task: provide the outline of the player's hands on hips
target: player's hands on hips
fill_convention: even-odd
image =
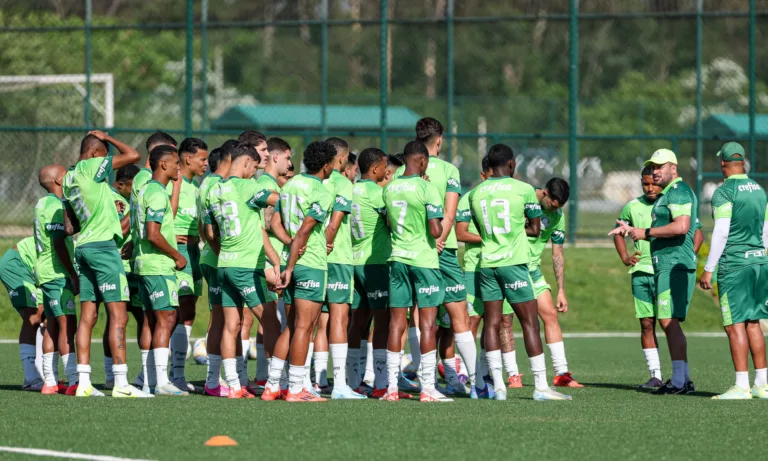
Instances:
[[[174,258],[176,270],[179,271],[183,270],[186,266],[187,265],[187,261],[185,257],[180,254],[176,254],[178,255]]]
[[[712,283],[711,285],[713,274],[714,273],[710,272],[704,271],[701,276],[700,279],[700,285],[702,289],[708,290],[712,288]]]
[[[278,283],[276,287],[278,289],[286,289],[291,282],[292,274],[292,269],[287,269],[283,271],[278,280]]]
[[[639,257],[641,254],[640,252],[636,252],[631,256],[627,256],[627,257],[622,259],[623,263],[627,266],[635,266],[639,261]]]
[[[557,311],[561,313],[566,313],[568,310],[568,304],[565,292],[563,290],[559,290],[557,297],[557,301],[556,306]]]

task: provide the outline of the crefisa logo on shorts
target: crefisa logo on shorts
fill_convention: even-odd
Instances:
[[[505,284],[505,288],[516,290],[522,288],[528,287],[528,283],[529,282],[525,281],[518,280],[513,283],[507,284]]]
[[[242,291],[242,295],[245,296],[249,294],[254,293],[256,290],[254,286],[249,286],[251,287],[245,287]]]
[[[370,299],[378,299],[388,297],[389,295],[388,291],[385,291],[378,290],[371,292],[367,293],[367,297]]]
[[[420,288],[418,289],[418,293],[421,294],[431,295],[440,291],[440,287],[433,285],[428,286],[430,287]]]
[[[103,283],[103,284],[99,286],[100,291],[102,292],[114,290],[117,288],[116,284]]]
[[[327,284],[327,289],[330,290],[334,291],[341,290],[348,290],[349,288],[349,284],[345,284],[340,282],[335,282],[331,284]]]
[[[446,292],[452,292],[457,293],[463,290],[466,288],[464,284],[460,284],[453,286],[449,286],[445,288]]]
[[[297,283],[295,284],[301,288],[307,289],[312,288],[319,288],[320,286],[320,282],[313,280],[308,280],[307,281],[295,282]]]
[[[166,296],[165,295],[164,291],[161,291],[157,292],[152,292],[149,297],[152,302],[164,296]]]

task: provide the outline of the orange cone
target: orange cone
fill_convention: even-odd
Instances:
[[[206,446],[216,447],[227,446],[238,446],[237,442],[231,438],[223,435],[218,435],[220,436],[215,436],[211,438],[207,441],[205,443]]]

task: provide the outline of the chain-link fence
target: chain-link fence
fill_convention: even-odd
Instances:
[[[609,230],[622,205],[639,194],[641,162],[660,146],[677,151],[683,177],[698,189],[703,215],[721,174],[715,154],[724,140],[739,140],[748,151],[751,174],[765,184],[768,172],[768,61],[765,48],[755,46],[768,30],[768,0],[501,0],[494,2],[442,0],[411,2],[400,0],[135,0],[127,3],[121,0],[6,0],[0,10],[0,134],[4,167],[0,172],[0,229],[5,233],[29,233],[33,204],[43,193],[37,184],[37,170],[48,163],[74,163],[81,136],[90,128],[105,128],[138,148],[156,128],[180,137],[196,135],[214,146],[248,128],[285,138],[293,146],[298,161],[307,142],[331,135],[346,137],[355,151],[377,145],[394,154],[413,136],[413,119],[426,115],[440,119],[447,130],[442,154],[460,168],[465,189],[479,182],[480,159],[493,143],[509,143],[518,155],[518,176],[537,185],[556,175],[571,180],[574,192],[567,211],[571,239],[601,237]]]

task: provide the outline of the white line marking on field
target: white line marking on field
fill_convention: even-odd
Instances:
[[[0,452],[8,452],[24,454],[34,456],[39,456],[70,459],[76,459],[98,461],[152,461],[148,460],[116,457],[110,456],[96,455],[58,451],[41,449],[12,447],[0,446]]]

